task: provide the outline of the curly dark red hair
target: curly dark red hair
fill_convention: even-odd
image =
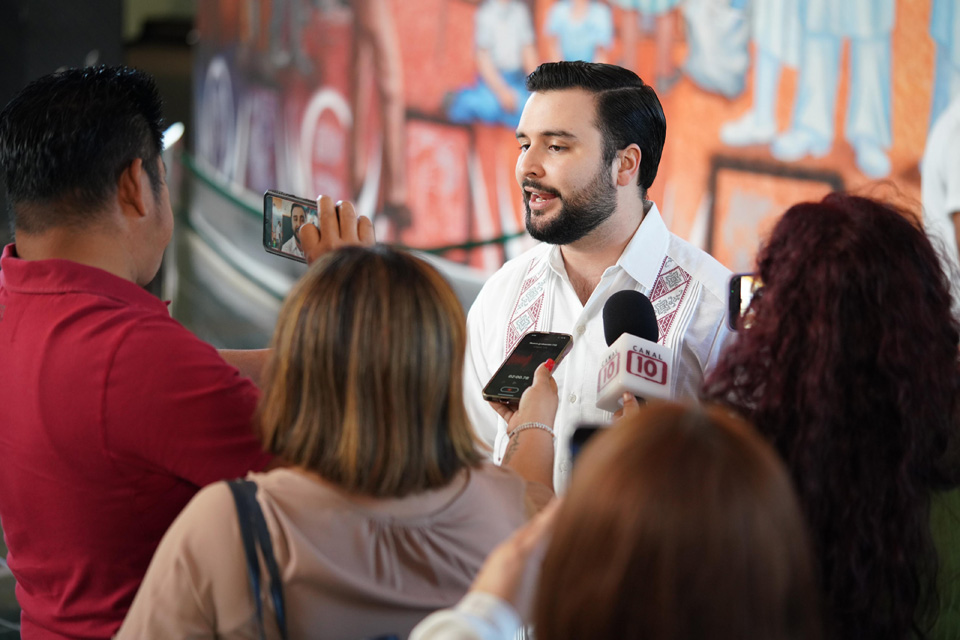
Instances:
[[[947,464],[944,453],[955,439],[959,328],[952,316],[949,285],[934,250],[914,214],[876,200],[833,193],[820,202],[796,204],[783,215],[757,259],[764,292],[751,306],[752,324],[724,354],[705,386],[704,396],[736,407],[773,443],[788,465],[809,523],[820,565],[830,636],[837,638],[920,638],[937,614],[936,583],[937,560],[929,523],[931,491],[957,486],[957,465]]]

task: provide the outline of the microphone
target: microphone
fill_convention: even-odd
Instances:
[[[608,348],[602,359],[597,384],[597,408],[613,413],[622,407],[621,399],[624,392],[628,392],[642,400],[649,398],[670,399],[670,368],[673,357],[672,350],[658,344],[659,336],[659,327],[654,309],[648,298],[640,292],[632,290],[623,290],[612,295],[605,304],[602,313],[605,337]]]

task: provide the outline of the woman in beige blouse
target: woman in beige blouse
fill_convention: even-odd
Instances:
[[[421,617],[455,603],[466,591],[489,551],[527,519],[526,483],[513,473],[482,461],[462,400],[461,374],[465,347],[465,318],[454,292],[434,268],[402,251],[380,246],[344,249],[317,260],[283,305],[273,340],[258,423],[266,449],[292,466],[247,477],[255,481],[282,576],[289,638],[368,638],[392,634],[405,637]],[[202,490],[175,521],[161,543],[118,638],[256,638],[258,629],[235,506],[226,483],[218,483]],[[265,586],[261,593],[267,637],[278,637],[273,610]],[[529,420],[551,423],[556,400],[547,394],[542,412],[529,406]]]

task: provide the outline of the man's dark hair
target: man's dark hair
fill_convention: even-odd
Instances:
[[[619,151],[634,143],[638,145],[642,153],[638,179],[641,195],[646,200],[646,192],[656,177],[665,139],[666,123],[661,104],[654,90],[632,71],[614,65],[576,61],[542,63],[526,79],[527,91],[541,92],[579,88],[596,94],[596,125],[604,137],[604,164],[611,163]]]
[[[83,226],[91,221],[91,215],[115,193],[119,176],[137,158],[141,158],[155,195],[159,195],[162,187],[159,156],[162,150],[162,127],[161,100],[153,79],[143,72],[125,67],[98,66],[61,71],[35,80],[22,90],[0,113],[0,179],[5,185],[18,229],[30,233],[37,233],[56,226],[69,225]],[[36,205],[57,205],[53,216]]]

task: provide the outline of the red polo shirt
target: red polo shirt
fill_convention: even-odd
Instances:
[[[8,563],[15,576],[24,638],[90,638],[111,636],[120,625],[164,532],[200,486],[263,468],[268,461],[250,424],[259,393],[255,385],[222,359],[213,347],[201,341],[170,317],[165,304],[134,284],[101,270],[64,260],[23,261],[17,258],[14,245],[8,245],[0,258],[0,518],[9,551]]]

